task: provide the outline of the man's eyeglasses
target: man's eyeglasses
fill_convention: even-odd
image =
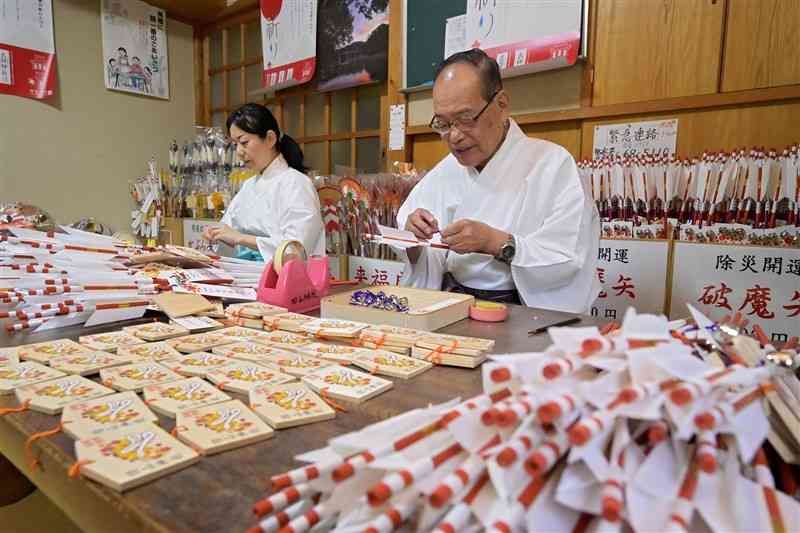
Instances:
[[[464,116],[455,118],[453,121],[448,122],[437,116],[433,117],[429,125],[430,128],[441,135],[444,135],[450,132],[453,127],[457,127],[460,131],[469,130],[475,127],[480,117],[493,101],[500,91],[498,90],[493,94],[485,105],[478,113],[471,117]]]

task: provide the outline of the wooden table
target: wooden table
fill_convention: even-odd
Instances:
[[[10,460],[84,531],[187,532],[242,532],[257,523],[251,510],[252,504],[266,495],[270,477],[297,466],[293,458],[297,454],[322,447],[334,436],[353,431],[380,420],[413,409],[459,397],[466,398],[479,394],[482,390],[480,369],[471,370],[449,367],[436,367],[409,381],[394,379],[394,389],[358,406],[350,406],[347,413],[338,413],[334,420],[279,431],[268,441],[204,458],[195,465],[122,494],[85,479],[69,479],[66,471],[75,460],[73,441],[63,433],[37,442],[34,447],[40,454],[42,469],[32,473],[25,461],[24,443],[31,434],[56,427],[61,417],[32,412],[14,413],[0,418],[0,452]],[[446,333],[496,339],[494,353],[513,353],[542,350],[550,341],[545,334],[528,337],[532,317],[547,315],[546,311],[510,305],[510,317],[505,323],[493,324],[464,320],[441,330]],[[99,326],[95,328],[70,327],[38,334],[0,335],[0,346],[4,347],[102,332],[120,328]],[[0,408],[17,406],[14,395],[0,397]],[[160,416],[161,426],[169,431],[174,427],[174,420]],[[579,326],[600,324],[595,319],[584,317]]]

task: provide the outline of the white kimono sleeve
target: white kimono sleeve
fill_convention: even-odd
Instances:
[[[279,203],[279,218],[278,223],[279,229],[278,234],[255,238],[259,251],[267,262],[272,259],[278,246],[285,240],[296,240],[301,242],[309,256],[314,255],[324,255],[324,226],[322,221],[318,196],[310,180],[298,173],[298,176],[292,176],[283,183]]]
[[[552,208],[542,225],[532,233],[525,235],[515,235],[516,253],[511,265],[511,270],[515,285],[525,304],[584,313],[596,295],[594,272],[585,272],[584,267],[597,252],[599,233],[599,221],[593,204],[586,195],[575,166],[570,157],[557,169],[559,190],[553,191]],[[577,290],[574,286],[576,281],[585,286],[582,290]],[[569,291],[557,290],[568,285],[573,285]]]
[[[406,251],[398,248],[393,248],[404,265],[403,274],[399,283],[403,286],[440,290],[444,274],[446,270],[446,254],[444,250],[425,247],[419,247],[419,257],[415,263],[411,262]],[[404,228],[408,217],[418,208],[424,208],[431,212],[441,224],[447,219],[442,215],[446,210],[440,198],[433,194],[428,184],[435,183],[434,169],[414,188],[398,211],[397,220],[398,228]]]

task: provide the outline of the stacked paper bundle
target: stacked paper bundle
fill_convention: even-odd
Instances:
[[[475,368],[485,361],[488,353],[494,347],[494,341],[485,339],[451,335],[437,334],[428,334],[419,337],[412,349],[412,356],[418,358],[427,360],[436,364],[471,368]]]
[[[9,333],[29,329],[43,330],[77,324],[93,325],[142,317],[158,292],[198,294],[219,299],[256,300],[254,287],[265,265],[261,263],[207,255],[181,247],[149,248],[121,242],[109,237],[62,226],[63,233],[43,232],[22,228],[10,228],[11,235],[0,235],[0,317]],[[191,267],[186,269],[167,266],[164,262]]]
[[[657,157],[603,159],[578,163],[583,180],[591,190],[604,224],[603,233],[608,237],[665,238],[667,223],[673,228],[680,226],[680,239],[713,242],[731,242],[796,247],[800,225],[800,152],[795,144],[781,151],[760,148],[735,150],[730,153],[705,153],[701,156],[685,160]]]
[[[484,392],[477,397],[413,411],[331,440],[327,448],[297,456],[310,464],[271,478],[273,494],[253,506],[261,522],[251,531],[299,533],[325,527],[340,531],[390,532],[398,529],[441,532],[470,531],[800,531],[800,502],[778,490],[764,450],[771,425],[761,400],[775,388],[776,379],[798,386],[793,370],[767,362],[776,355],[760,347],[761,366],[751,368],[736,362],[722,369],[704,362],[706,337],[713,339],[714,352],[731,361],[740,361],[733,338],[718,327],[671,332],[665,318],[628,312],[620,330],[605,337],[595,328],[551,328],[552,346],[543,352],[497,356],[483,367]],[[790,349],[783,354],[797,363],[798,354]],[[793,479],[783,487],[797,489]]]
[[[381,349],[394,352],[402,355],[406,355],[410,354],[412,348],[420,337],[429,333],[412,329],[384,325],[380,326],[370,325],[367,328],[361,331],[359,338],[364,347],[374,349]]]
[[[288,309],[259,302],[244,302],[246,303],[233,304],[229,305],[225,310],[226,317],[232,318],[235,324],[251,328],[263,329],[264,325],[263,320],[264,317],[288,312]]]

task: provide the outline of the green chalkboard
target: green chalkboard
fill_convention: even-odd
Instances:
[[[435,68],[444,58],[445,35],[446,19],[466,13],[467,5],[467,0],[406,0],[405,21],[405,88],[410,89],[421,86],[432,84]]]

